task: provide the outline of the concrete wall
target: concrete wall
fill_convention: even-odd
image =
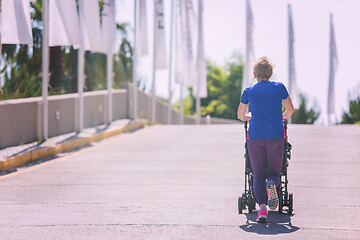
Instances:
[[[28,143],[41,139],[42,133],[42,97],[0,101],[0,149],[6,147]],[[76,131],[78,128],[78,94],[63,94],[65,95],[53,96],[48,97],[48,133],[49,137]],[[106,123],[107,119],[107,91],[84,92],[84,128],[97,126]],[[128,113],[128,101],[127,90],[122,89],[118,90],[113,90],[113,120],[124,119],[129,118]]]
[[[142,91],[138,90],[137,92],[138,104],[138,118],[146,119],[152,121],[152,96],[148,95]],[[156,123],[164,124],[168,124],[167,113],[167,104],[160,101],[156,98]],[[208,120],[204,117],[200,119],[200,124],[237,124],[241,121],[225,119],[217,118],[212,118]],[[129,112],[129,116],[133,117],[132,96],[132,84],[128,83],[121,86],[128,90]],[[172,109],[171,114],[171,124],[180,124],[180,112],[176,110]],[[196,118],[192,116],[184,116],[184,124],[196,124]]]
[[[0,101],[0,149],[3,148],[32,142],[42,138],[42,97]],[[76,131],[78,128],[78,94],[63,94],[65,95],[53,96],[48,97],[48,135],[51,137]],[[94,127],[108,122],[107,91],[94,91],[84,93],[84,128]],[[124,84],[125,89],[113,90],[113,120],[124,119],[133,117],[132,98],[132,84]],[[137,95],[138,97],[138,118],[151,120],[152,100],[151,96],[146,94],[138,89]],[[156,123],[164,124],[168,124],[167,113],[167,104],[157,100],[156,103]],[[216,124],[239,123],[239,121],[213,118],[208,122],[205,118],[201,118],[201,124],[211,123]],[[180,124],[180,113],[172,108],[171,116],[172,124]],[[194,116],[184,116],[184,124],[195,124],[196,120]]]
[[[76,123],[77,117],[76,113],[77,107],[77,94],[64,94],[66,95],[52,96],[48,97],[48,133],[49,137],[67,133],[72,132],[77,128],[77,121]],[[42,136],[42,103],[40,98],[40,102],[38,102],[38,114],[39,126],[37,127],[38,131],[38,136]]]
[[[105,112],[107,108],[107,100],[106,91],[101,91],[99,92],[91,92],[84,96],[84,128],[87,128],[100,125],[106,123],[107,119],[107,113]]]
[[[39,98],[32,98],[28,99],[21,99],[5,101],[0,101],[0,148],[16,145],[33,141],[37,139],[37,118],[38,102],[42,100]]]

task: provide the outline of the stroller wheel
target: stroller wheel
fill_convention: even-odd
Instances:
[[[289,203],[288,208],[289,206],[288,210],[288,213],[291,214],[292,214],[293,210],[293,194],[291,194],[293,193],[289,194]]]
[[[253,205],[254,207],[255,203],[254,199],[250,194],[248,197],[248,209],[249,213],[252,213],[252,210],[254,209]]]
[[[256,208],[256,199],[254,195],[252,195],[252,205],[251,206],[254,211]]]
[[[281,188],[279,188],[278,194],[279,202],[278,209],[278,213],[280,214],[282,213],[282,209],[284,205],[284,200]]]
[[[279,199],[278,212],[280,214],[282,214],[283,204],[283,202],[282,195],[279,195]]]
[[[242,197],[238,197],[238,213],[241,214],[242,214],[243,205],[242,202]]]

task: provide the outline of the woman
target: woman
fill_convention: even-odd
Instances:
[[[269,80],[273,72],[273,65],[267,57],[261,57],[255,62],[254,69],[254,75],[257,80],[257,84],[244,90],[238,110],[238,118],[243,121],[250,121],[250,124],[247,139],[247,145],[254,176],[254,191],[256,199],[260,207],[257,218],[257,222],[266,222],[268,214],[266,204],[266,193],[268,196],[268,204],[270,209],[274,210],[277,208],[279,201],[276,188],[280,183],[280,177],[284,148],[285,134],[282,120],[291,116],[295,111],[288,93],[284,85],[278,82],[270,82]],[[250,103],[251,113],[246,114],[247,105]],[[285,112],[282,114],[282,104],[285,108]]]

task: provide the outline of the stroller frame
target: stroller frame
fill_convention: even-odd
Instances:
[[[285,142],[283,158],[282,167],[280,177],[280,183],[277,189],[279,200],[278,213],[283,213],[283,208],[287,206],[287,212],[292,215],[293,209],[293,194],[288,192],[288,186],[287,169],[289,165],[289,161],[291,158],[291,153],[292,145],[288,142],[287,129],[287,120],[283,120],[285,135]],[[245,142],[245,152],[244,156],[245,160],[245,189],[241,197],[238,197],[238,212],[240,215],[247,206],[248,212],[251,213],[255,209],[256,201],[254,193],[253,184],[254,178],[249,155],[247,146],[247,142]],[[247,139],[248,130],[247,121],[244,125],[245,131],[245,139]]]

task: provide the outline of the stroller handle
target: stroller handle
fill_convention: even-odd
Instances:
[[[284,119],[283,122],[285,134],[286,140],[288,138],[287,133],[287,128],[288,120],[286,119]]]
[[[245,139],[247,139],[247,134],[248,128],[247,127],[248,123],[246,120],[244,124],[245,132]]]

